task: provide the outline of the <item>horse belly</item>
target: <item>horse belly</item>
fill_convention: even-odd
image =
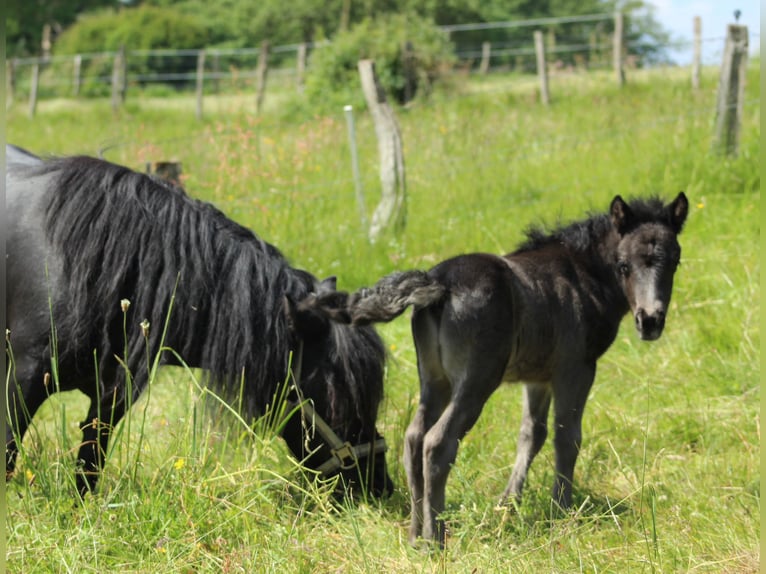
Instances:
[[[552,376],[552,367],[549,360],[543,357],[527,356],[512,356],[507,365],[503,377],[503,382],[509,383],[520,382],[532,382],[539,383],[551,381]]]
[[[550,380],[552,376],[555,353],[555,333],[553,329],[540,329],[541,321],[528,317],[521,316],[514,330],[513,342],[507,365],[504,374],[503,382],[545,382]],[[530,324],[536,326],[536,328],[530,328]]]

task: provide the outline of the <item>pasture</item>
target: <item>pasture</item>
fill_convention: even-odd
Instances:
[[[310,481],[265,420],[251,428],[201,392],[198,373],[182,369],[162,370],[119,429],[97,493],[74,507],[74,464],[83,396],[57,395],[43,407],[26,438],[16,474],[6,486],[6,563],[8,572],[756,572],[760,562],[760,74],[757,60],[749,70],[739,156],[729,159],[710,154],[718,70],[705,69],[700,90],[692,93],[687,70],[635,72],[621,91],[606,76],[560,78],[552,88],[552,107],[538,105],[533,86],[502,77],[466,81],[451,92],[397,111],[405,149],[408,202],[407,229],[400,235],[370,245],[359,220],[343,113],[319,116],[268,95],[263,117],[255,118],[253,96],[231,96],[207,103],[204,122],[195,122],[193,96],[168,99],[134,98],[115,116],[108,101],[43,101],[31,121],[20,103],[7,113],[7,140],[41,154],[95,154],[103,147],[105,158],[141,170],[146,161],[181,160],[189,194],[209,201],[283,251],[290,262],[319,276],[337,275],[339,289],[355,290],[394,270],[427,267],[454,254],[476,251],[504,254],[521,242],[527,224],[576,220],[590,211],[605,211],[616,192],[627,198],[654,193],[669,201],[682,189],[690,200],[690,214],[680,241],[683,251],[664,335],[654,343],[639,341],[629,317],[600,365],[583,420],[583,445],[575,472],[573,511],[563,516],[551,511],[550,490],[554,474],[550,439],[530,470],[523,503],[517,512],[495,507],[511,472],[521,414],[521,388],[507,384],[492,395],[476,425],[462,443],[447,486],[445,517],[449,531],[444,553],[409,547],[407,540],[409,500],[402,460],[402,438],[418,400],[418,377],[407,315],[379,328],[389,353],[384,402],[378,424],[389,445],[388,462],[397,489],[389,500],[337,504],[330,486]],[[377,148],[370,118],[356,113],[362,179],[369,213],[378,200]]]

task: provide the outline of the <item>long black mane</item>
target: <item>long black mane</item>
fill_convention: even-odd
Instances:
[[[592,213],[586,219],[560,225],[550,229],[542,225],[533,225],[525,230],[526,240],[517,247],[516,253],[534,250],[553,244],[563,244],[578,252],[588,251],[593,245],[599,243],[612,228],[612,223],[608,214],[602,213]],[[659,197],[638,198],[627,203],[633,215],[633,227],[644,223],[655,222],[671,226],[668,211]]]
[[[284,311],[285,296],[297,302],[315,289],[317,280],[307,272],[292,268],[279,250],[231,220],[211,204],[192,199],[179,187],[120,166],[85,156],[49,160],[38,170],[53,174],[47,194],[46,221],[48,240],[61,254],[68,291],[54,309],[60,361],[87,364],[82,354],[96,350],[102,381],[114,381],[118,390],[124,379],[118,367],[117,378],[106,376],[108,369],[115,369],[115,356],[126,362],[132,375],[136,393],[146,384],[148,365],[164,343],[192,366],[204,368],[214,383],[237,394],[242,380],[246,411],[255,416],[271,401],[278,386],[286,380],[289,353],[297,348]],[[332,384],[345,384],[347,388],[332,388],[333,419],[343,421],[354,408],[363,420],[374,421],[382,390],[382,376],[362,381],[373,363],[382,364],[382,344],[374,332],[331,323],[331,336],[340,358],[331,364],[347,369],[342,376],[328,378]],[[151,323],[146,338],[138,324],[145,319]],[[302,389],[305,394],[327,393],[328,389]],[[120,308],[123,298],[131,302],[126,313]],[[103,325],[103,333],[93,328]]]

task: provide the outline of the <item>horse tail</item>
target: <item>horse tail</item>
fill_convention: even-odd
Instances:
[[[446,292],[446,287],[424,271],[412,270],[413,271],[396,272],[382,278],[373,286],[369,288],[364,288],[350,295],[347,303],[347,307],[352,323],[356,325],[365,325],[378,322],[388,322],[402,314],[410,306],[421,308],[435,304],[442,300]]]

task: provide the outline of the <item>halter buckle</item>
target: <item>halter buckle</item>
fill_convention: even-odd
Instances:
[[[340,468],[344,470],[347,470],[355,467],[357,463],[357,458],[354,449],[348,441],[347,441],[337,448],[331,449],[332,454],[338,461]]]

